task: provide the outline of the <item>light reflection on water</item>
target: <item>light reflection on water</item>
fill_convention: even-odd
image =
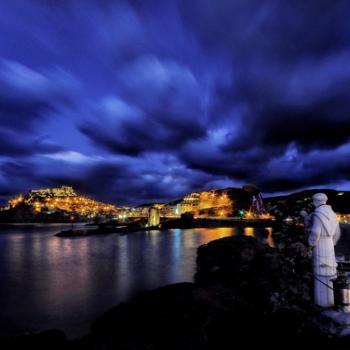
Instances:
[[[192,280],[195,269],[196,253],[198,246],[213,240],[232,235],[241,234],[256,236],[260,239],[266,238],[262,229],[244,228],[210,228],[140,232],[124,236],[114,235],[68,239],[57,238],[52,235],[61,230],[61,226],[40,225],[32,227],[10,226],[0,228],[0,333],[7,334],[12,331],[21,331],[26,329],[37,331],[52,328],[60,328],[67,332],[69,336],[79,336],[87,332],[91,321],[97,316],[109,308],[128,299],[139,291],[151,289],[167,284]]]
[[[254,236],[254,228],[250,227],[246,227],[245,229],[244,227],[244,235],[249,236]]]

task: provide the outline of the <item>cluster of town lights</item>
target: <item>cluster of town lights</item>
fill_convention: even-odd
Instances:
[[[40,198],[42,197],[35,198],[31,197],[27,198],[21,195],[9,201],[9,208],[13,208],[22,203],[24,203],[32,207],[33,211],[36,213],[46,213],[50,214],[56,212],[64,212],[76,216],[94,217],[98,215],[105,215],[109,216],[118,214],[118,209],[116,206],[95,201],[91,199],[79,196],[46,197]]]
[[[124,220],[135,217],[148,217],[150,206],[131,208],[125,207],[123,208],[93,200],[85,197],[79,196],[74,192],[73,188],[67,186],[63,186],[59,188],[37,190],[33,190],[24,196],[20,195],[8,202],[8,209],[13,208],[23,203],[28,206],[30,206],[35,213],[51,214],[56,213],[64,213],[72,218],[84,217],[89,218],[97,217],[101,215],[115,219]],[[154,204],[152,207],[158,210],[161,217],[178,217],[182,214],[187,213],[191,213],[195,218],[222,217],[220,218],[232,217],[235,208],[235,203],[228,194],[220,190],[214,190],[210,191],[198,192],[191,193],[184,197],[182,201],[176,204]],[[253,210],[244,210],[242,209],[237,212],[242,219],[271,219],[270,214],[258,214]]]

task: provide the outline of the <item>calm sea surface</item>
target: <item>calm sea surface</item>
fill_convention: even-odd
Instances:
[[[61,225],[14,225],[12,226],[0,226],[0,336],[14,334],[28,330],[37,331],[53,328],[63,329],[69,337],[81,336],[87,332],[92,321],[103,312],[121,302],[127,300],[138,292],[177,282],[192,281],[195,269],[196,250],[200,245],[222,237],[240,234],[251,235],[263,240],[264,234],[263,229],[247,228],[243,229],[236,228],[192,229],[142,232],[121,236],[115,234],[111,235],[69,239],[52,236],[67,226]],[[350,252],[350,235],[343,235],[340,253]]]

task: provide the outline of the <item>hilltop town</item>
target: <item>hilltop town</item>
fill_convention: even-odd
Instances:
[[[58,188],[52,188],[32,190],[25,194],[21,194],[9,200],[6,206],[0,209],[0,222],[81,222],[124,221],[149,217],[151,209],[156,209],[160,218],[171,219],[179,218],[184,214],[190,214],[195,218],[202,219],[215,218],[219,219],[240,217],[246,219],[266,219],[283,213],[285,219],[298,215],[299,210],[310,206],[310,197],[318,191],[326,192],[338,215],[339,220],[345,222],[350,221],[350,192],[343,192],[327,189],[307,190],[288,195],[267,198],[263,200],[260,192],[255,186],[247,185],[242,188],[229,188],[189,193],[180,199],[165,203],[150,203],[132,207],[120,206],[105,203],[77,194],[73,188],[68,186],[62,186]]]

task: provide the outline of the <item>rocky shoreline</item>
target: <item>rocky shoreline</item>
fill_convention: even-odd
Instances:
[[[272,346],[319,344],[335,346],[350,344],[350,337],[337,337],[328,332],[329,326],[320,309],[312,304],[313,282],[310,272],[310,260],[305,235],[299,226],[279,225],[273,233],[275,249],[251,237],[243,236],[227,237],[211,242],[198,248],[197,269],[193,283],[179,283],[143,293],[126,303],[120,304],[103,315],[93,322],[90,332],[85,337],[72,341],[67,341],[62,332],[54,331],[8,340],[3,344],[2,349],[33,346],[37,349],[123,349],[127,350],[156,349],[184,350],[215,349],[232,349],[241,344],[245,346],[255,346],[257,340],[262,344]]]

